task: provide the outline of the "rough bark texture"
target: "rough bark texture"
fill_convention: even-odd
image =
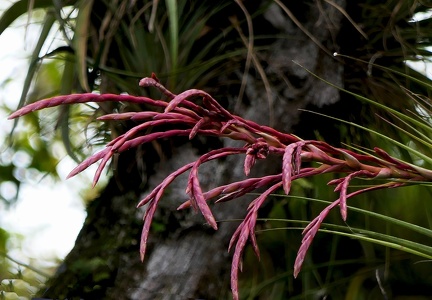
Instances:
[[[136,156],[132,151],[121,158],[116,173],[100,196],[89,204],[87,218],[73,249],[59,269],[57,274],[48,284],[49,288],[43,292],[43,296],[50,298],[78,297],[86,299],[225,299],[230,297],[229,278],[231,255],[227,253],[228,242],[238,222],[222,222],[217,232],[205,225],[202,217],[190,211],[175,211],[176,207],[185,199],[186,180],[178,180],[169,190],[161,203],[154,221],[156,225],[150,235],[150,242],[144,263],[140,263],[138,250],[143,211],[136,210],[135,206],[139,199],[173,170],[196,159],[199,151],[188,143],[173,150],[172,157],[155,165],[156,174],[150,176],[148,183],[149,190],[142,190],[142,181],[135,164]],[[338,85],[343,85],[343,66],[326,53],[301,30],[276,4],[272,4],[260,20],[266,24],[258,24],[272,29],[273,33],[282,34],[287,37],[269,43],[267,50],[260,53],[260,58],[271,85],[271,99],[268,99],[263,81],[257,74],[249,72],[244,100],[239,107],[238,114],[262,124],[271,124],[280,130],[288,131],[299,122],[299,109],[311,105],[319,107],[337,102],[339,98],[338,91],[317,80],[293,62],[297,62],[318,75]],[[318,41],[332,52],[336,50],[334,43],[340,27],[342,16],[334,7],[320,1],[288,1],[292,12],[302,24]],[[211,187],[244,177],[241,158],[231,158],[202,168],[201,181],[204,187]],[[217,220],[241,219],[246,213],[247,201],[243,199],[224,204],[219,204],[213,208]],[[253,172],[275,173],[279,171],[277,164],[262,162]],[[230,110],[235,107],[236,96],[224,92],[230,88],[222,85],[216,95],[223,95],[228,101]],[[243,69],[236,74],[227,74],[220,82],[237,75],[237,81],[241,80]],[[340,0],[337,5],[344,6],[344,1]]]

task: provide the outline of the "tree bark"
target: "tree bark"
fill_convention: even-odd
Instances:
[[[155,165],[156,174],[149,173],[146,188],[142,187],[142,177],[135,161],[146,158],[133,151],[121,155],[117,169],[100,196],[89,204],[87,218],[72,250],[41,294],[49,298],[118,299],[226,299],[230,297],[229,280],[231,256],[227,251],[229,240],[239,222],[221,222],[219,229],[215,231],[205,224],[201,216],[190,211],[176,211],[176,207],[185,199],[186,178],[176,181],[166,193],[158,209],[150,235],[147,253],[143,264],[139,258],[139,243],[143,211],[135,209],[137,202],[166,176],[179,167],[198,158],[200,149],[187,142],[174,149],[170,158]],[[237,108],[238,114],[261,124],[270,124],[280,130],[288,132],[297,124],[298,132],[302,132],[298,109],[311,105],[319,107],[336,103],[339,99],[339,92],[310,75],[293,61],[336,85],[343,86],[343,65],[329,54],[337,50],[336,40],[341,25],[342,15],[336,8],[320,1],[288,1],[290,10],[297,20],[291,18],[276,4],[271,4],[263,15],[253,22],[256,29],[263,28],[274,34],[283,34],[286,38],[271,41],[259,55],[263,69],[271,86],[270,98],[260,76],[251,71],[246,74],[241,70],[234,74],[226,74],[219,79],[220,85],[215,94],[227,97],[229,109]],[[244,178],[242,158],[234,157],[213,163],[200,169],[200,177],[204,189]],[[213,206],[212,210],[219,221],[244,218],[250,197]],[[240,105],[236,105],[237,95],[229,93],[230,87],[221,83],[232,80],[241,81],[243,75],[247,77],[244,99]],[[261,162],[254,168],[252,176],[279,172],[280,166],[270,160]],[[343,8],[345,1],[333,1]],[[228,146],[232,141],[220,141]],[[297,21],[302,23],[302,29],[297,25]],[[307,34],[313,35],[314,41]]]

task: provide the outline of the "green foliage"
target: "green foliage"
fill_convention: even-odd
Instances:
[[[7,242],[9,238],[9,233],[2,228],[0,228],[0,277],[2,280],[7,274],[8,266],[8,261],[5,256],[1,254],[6,254],[7,250]]]
[[[34,265],[38,265],[37,262],[33,261],[29,264],[18,261],[8,254],[8,246],[9,240],[14,236],[10,233],[0,228],[0,299],[18,299],[22,300],[27,299],[31,299],[39,289],[43,288],[45,283],[49,276],[53,274],[54,270],[52,267],[40,266],[34,267]]]

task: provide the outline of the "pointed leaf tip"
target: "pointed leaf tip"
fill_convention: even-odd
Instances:
[[[216,222],[213,216],[214,215],[208,215],[210,216],[205,216],[206,219],[208,223],[214,230],[218,230],[218,227]]]
[[[145,248],[142,252],[142,250],[140,250],[140,259],[143,264],[145,257]]]

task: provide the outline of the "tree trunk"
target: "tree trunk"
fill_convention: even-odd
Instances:
[[[148,173],[148,188],[143,188],[142,177],[135,161],[146,158],[133,151],[121,155],[115,173],[99,197],[89,204],[88,215],[74,247],[62,264],[54,278],[48,282],[48,288],[40,293],[45,297],[51,298],[116,299],[226,299],[230,297],[229,280],[231,256],[227,251],[229,240],[239,222],[221,222],[217,232],[207,226],[202,216],[189,211],[176,211],[176,207],[185,199],[186,178],[176,181],[169,189],[161,202],[155,217],[144,262],[139,259],[139,243],[143,211],[135,209],[137,202],[166,176],[179,167],[196,159],[201,151],[195,144],[185,143],[172,150],[171,157],[155,165],[156,174]],[[261,124],[270,124],[280,130],[290,132],[295,124],[298,134],[307,133],[300,124],[298,109],[311,105],[319,107],[336,103],[339,99],[338,91],[311,76],[294,61],[327,80],[338,85],[343,85],[343,66],[329,54],[337,50],[336,42],[342,19],[341,13],[334,7],[320,1],[289,1],[290,9],[296,20],[289,18],[277,4],[271,4],[263,15],[254,20],[255,30],[260,33],[282,34],[289,38],[274,40],[266,46],[266,50],[259,53],[262,66],[271,86],[271,92],[269,98],[263,79],[251,71],[246,74],[247,80],[244,98],[241,104],[236,106],[237,94],[229,94],[230,87],[223,82],[242,81],[243,69],[234,74],[227,74],[219,79],[220,88],[214,93],[227,99],[230,111],[237,107],[238,114]],[[200,177],[204,189],[243,178],[243,160],[236,157],[213,163],[200,169]],[[218,221],[244,218],[249,198],[212,206],[215,216]],[[278,173],[280,166],[268,160],[260,162],[253,170],[253,175]],[[344,0],[335,1],[342,8],[345,4]],[[209,140],[197,138],[203,146]],[[314,37],[315,41],[308,37],[305,30]],[[301,22],[302,28],[296,25],[297,21]],[[221,141],[227,145],[231,141]]]

